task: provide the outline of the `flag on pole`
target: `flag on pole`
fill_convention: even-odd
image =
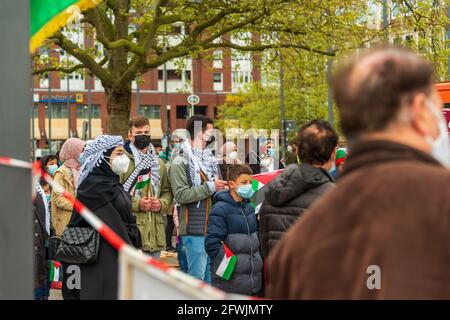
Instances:
[[[51,287],[57,289],[62,287],[62,268],[60,263],[56,261],[52,260],[49,260],[50,268],[49,282],[51,283]]]
[[[216,272],[216,276],[217,275],[225,280],[229,280],[231,277],[236,265],[237,259],[236,257],[231,251],[224,243],[223,245],[225,253],[223,259],[218,268]]]
[[[30,42],[30,52],[32,53],[49,37],[66,24],[69,20],[78,15],[83,11],[94,7],[99,4],[102,0],[30,0],[30,33],[31,37]]]
[[[269,182],[278,176],[284,169],[280,169],[276,171],[259,174],[253,175],[252,186],[254,194],[251,198],[251,203],[256,210],[256,213],[258,213],[259,209],[265,198],[266,186]]]
[[[136,186],[135,184],[135,189],[137,190],[144,189],[150,182],[150,173],[146,174],[138,176]]]

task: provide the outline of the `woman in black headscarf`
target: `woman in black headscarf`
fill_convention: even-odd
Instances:
[[[131,199],[119,182],[119,174],[128,171],[129,158],[124,154],[123,139],[119,136],[108,136],[104,135],[99,137],[91,144],[86,147],[83,156],[85,160],[81,170],[77,192],[77,199],[88,208],[127,243],[138,248],[142,246],[139,230],[136,225],[135,219],[131,212]],[[97,263],[79,265],[81,274],[81,288],[79,298],[83,300],[100,299],[117,299],[118,287],[118,252],[100,236],[100,238]],[[74,210],[69,224],[72,226],[85,227],[90,225]],[[65,273],[66,277],[70,275]]]

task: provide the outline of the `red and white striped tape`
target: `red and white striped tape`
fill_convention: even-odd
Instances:
[[[34,178],[43,177],[52,188],[55,191],[63,195],[66,199],[72,203],[75,210],[80,215],[114,248],[118,251],[125,251],[145,261],[146,264],[156,268],[194,288],[203,292],[213,299],[227,299],[230,295],[199,280],[189,276],[182,272],[173,268],[158,260],[157,260],[129,245],[108,226],[84,205],[70,194],[46,172],[40,168],[40,164],[37,162],[33,164],[20,160],[4,157],[0,157],[0,165],[23,168],[28,169],[32,169]]]

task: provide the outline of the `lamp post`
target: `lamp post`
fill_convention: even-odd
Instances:
[[[284,74],[283,59],[282,55],[281,50],[281,48],[279,52],[280,62],[280,107],[281,129],[281,138],[282,158],[285,159],[286,139],[285,113],[285,109],[284,82]]]
[[[332,75],[333,59],[330,57],[328,57],[327,66],[327,72],[328,92],[328,121],[331,126],[334,127],[334,121],[333,102]],[[331,53],[332,49],[327,50]]]
[[[49,154],[52,154],[52,128],[51,124],[52,118],[52,110],[51,83],[51,76],[52,72],[50,70],[48,73],[48,105],[47,103],[48,110],[49,128],[48,132],[49,132],[48,142],[49,150]],[[50,68],[51,66],[51,48],[49,48],[49,59],[48,64]]]

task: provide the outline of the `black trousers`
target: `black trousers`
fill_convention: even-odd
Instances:
[[[166,216],[166,218],[167,222],[165,230],[166,244],[166,248],[171,247],[172,247],[172,237],[175,226],[174,222],[173,221],[173,216],[169,215]]]

